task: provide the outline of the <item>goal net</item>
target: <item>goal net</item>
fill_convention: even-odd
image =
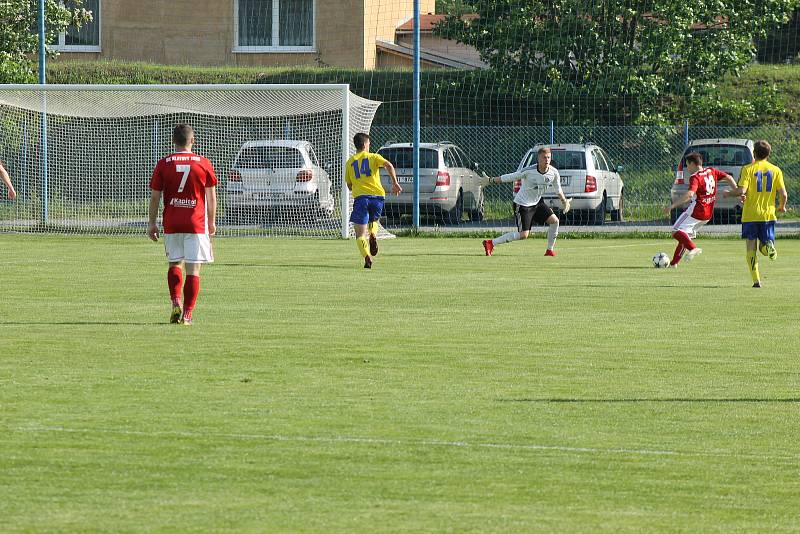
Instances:
[[[18,193],[17,201],[0,203],[0,231],[93,234],[140,234],[146,230],[150,176],[157,161],[173,151],[171,136],[174,125],[185,122],[195,128],[195,152],[211,159],[218,176],[218,234],[227,235],[335,237],[348,236],[348,217],[352,202],[343,183],[343,163],[354,150],[351,137],[358,132],[368,132],[379,103],[351,93],[347,85],[299,85],[89,86],[0,86],[0,155],[13,177]]]

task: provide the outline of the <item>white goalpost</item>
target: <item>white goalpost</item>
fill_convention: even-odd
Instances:
[[[247,85],[0,85],[0,156],[13,176],[19,197],[13,202],[0,202],[0,231],[127,235],[141,234],[146,226],[150,176],[157,161],[172,152],[171,135],[174,124],[187,123],[194,128],[197,140],[193,151],[211,159],[218,175],[218,234],[227,235],[323,237],[347,237],[352,234],[348,222],[352,201],[343,180],[344,162],[354,151],[352,135],[369,131],[379,103],[352,94],[346,84]]]

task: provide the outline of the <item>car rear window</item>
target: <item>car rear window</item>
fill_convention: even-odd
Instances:
[[[739,145],[718,145],[699,145],[689,147],[684,154],[682,163],[685,167],[685,158],[689,153],[696,152],[700,153],[703,158],[703,166],[740,166],[751,163],[753,160],[752,156],[746,147]]]
[[[411,147],[398,147],[396,148],[382,148],[377,152],[393,164],[397,168],[413,168],[413,152]],[[424,149],[420,148],[420,168],[431,169],[439,169],[439,162],[438,151],[433,149]]]
[[[559,149],[551,149],[552,158],[551,165],[559,170],[586,170],[586,163],[584,151],[574,151]],[[537,165],[538,159],[538,152],[535,150],[530,153],[523,166],[526,167]]]
[[[290,147],[262,146],[256,146],[243,149],[237,161],[236,167],[244,169],[265,169],[288,168],[299,168],[305,166],[305,161],[300,150]]]

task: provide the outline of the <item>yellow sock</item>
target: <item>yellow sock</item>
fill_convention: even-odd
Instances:
[[[754,283],[760,281],[760,277],[758,264],[757,253],[756,251],[747,251],[746,255],[748,267],[750,271],[751,276]]]
[[[363,258],[364,257],[368,256],[368,240],[364,237],[359,237],[356,239],[356,243],[361,254]]]
[[[378,228],[378,222],[376,221],[372,221],[368,223],[368,230],[370,234],[375,235],[377,234]]]

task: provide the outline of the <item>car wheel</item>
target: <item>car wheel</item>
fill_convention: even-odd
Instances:
[[[227,206],[221,221],[223,225],[239,225],[247,222],[247,210],[240,206]]]
[[[318,191],[312,199],[311,207],[309,211],[311,221],[322,220],[326,220],[332,218],[335,210],[333,205],[328,203],[323,204],[320,199]]]
[[[598,207],[594,211],[591,215],[592,217],[591,223],[595,225],[603,225],[605,221],[607,206],[607,198],[605,192],[604,192],[602,201]]]
[[[463,208],[463,193],[460,189],[455,206],[451,210],[444,213],[442,221],[445,224],[458,225],[460,222],[464,211]]]
[[[485,216],[484,197],[482,190],[480,196],[477,202],[476,208],[470,211],[469,216],[470,221],[477,222],[483,221]]]
[[[624,204],[625,206],[624,189],[621,193],[619,201],[618,209],[611,211],[611,220],[615,222],[624,222]]]
[[[384,208],[383,215],[385,219],[385,226],[397,227],[401,226],[401,212],[396,206],[392,205],[386,205]]]
[[[711,223],[714,224],[736,224],[740,223],[740,214],[738,210],[732,209],[734,210],[715,210],[713,213]]]

